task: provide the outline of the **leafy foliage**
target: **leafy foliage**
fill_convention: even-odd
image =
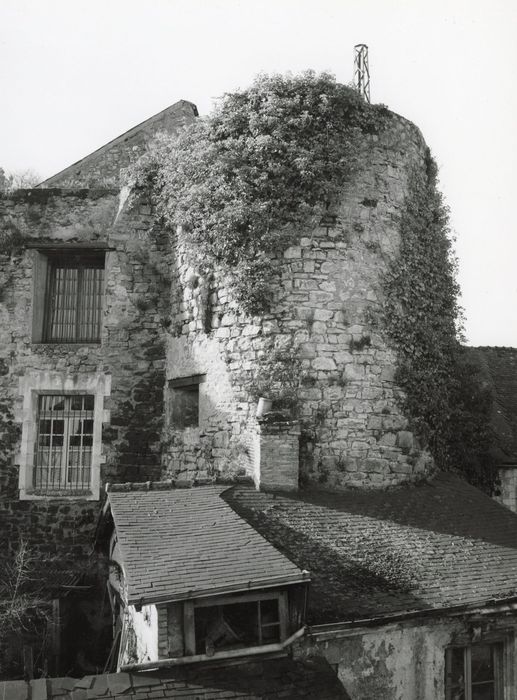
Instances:
[[[425,172],[415,170],[409,182],[409,190],[400,224],[401,244],[399,257],[392,262],[385,281],[386,300],[385,315],[387,329],[399,353],[396,380],[405,393],[404,408],[422,444],[428,446],[439,468],[462,470],[474,484],[492,490],[494,483],[494,471],[490,468],[488,455],[491,439],[489,420],[491,401],[490,392],[482,386],[477,369],[467,358],[466,351],[459,343],[461,312],[458,303],[459,288],[456,279],[456,262],[452,255],[448,221],[448,211],[436,186],[437,169],[428,152]]]
[[[308,72],[298,76],[260,76],[249,89],[225,96],[210,117],[198,120],[175,138],[161,138],[151,152],[128,172],[128,183],[136,194],[150,187],[157,211],[171,227],[181,226],[184,243],[193,248],[201,265],[207,267],[217,264],[233,277],[236,297],[243,309],[251,313],[268,309],[274,253],[288,246],[293,234],[319,220],[355,166],[359,151],[359,134],[376,132],[383,127],[389,113],[381,106],[370,106],[351,88],[337,83],[332,75]]]
[[[249,387],[250,393],[256,399],[263,397],[272,399],[274,410],[280,412],[285,411],[293,416],[297,414],[299,406],[299,398],[298,393],[301,374],[301,363],[298,351],[293,348],[273,349],[258,361],[254,378]]]

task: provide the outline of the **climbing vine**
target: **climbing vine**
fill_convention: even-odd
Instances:
[[[445,470],[457,469],[463,472],[471,482],[490,491],[494,489],[495,473],[488,456],[491,440],[489,421],[491,399],[489,390],[482,385],[477,368],[468,358],[467,350],[460,344],[462,314],[458,302],[459,287],[456,281],[456,263],[452,254],[449,234],[448,211],[436,186],[437,168],[428,152],[425,169],[412,172],[400,225],[400,256],[391,262],[385,281],[385,319],[388,332],[398,352],[399,362],[395,379],[404,392],[403,408],[422,444],[430,449],[438,467]]]
[[[157,212],[174,231],[177,227],[185,248],[191,250],[202,268],[221,267],[232,279],[236,299],[245,311],[259,313],[269,307],[275,255],[287,247],[294,234],[318,221],[350,175],[358,161],[361,134],[379,132],[389,117],[385,107],[368,105],[353,88],[338,84],[332,75],[308,72],[298,76],[260,76],[248,90],[225,95],[211,115],[198,120],[175,137],[161,138],[146,156],[127,172],[127,181],[134,195],[150,191]]]

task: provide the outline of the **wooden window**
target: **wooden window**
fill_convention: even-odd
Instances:
[[[277,593],[268,592],[264,593],[247,594],[200,600],[193,605],[189,602],[185,603],[184,627],[185,631],[185,648],[187,654],[198,654],[210,656],[218,652],[280,643],[287,637],[287,594],[283,592]]]
[[[502,642],[474,644],[470,646],[454,647],[447,649],[446,656],[446,700],[503,700],[504,696],[503,669],[503,650],[504,646]]]
[[[94,395],[40,395],[38,399],[37,418],[37,431],[34,449],[33,484],[34,490],[42,493],[85,490],[90,488],[92,460],[94,414]]]
[[[61,251],[48,253],[44,319],[42,342],[54,343],[99,342],[100,338],[104,279],[104,252],[81,252]]]
[[[178,429],[189,427],[196,427],[199,425],[200,385],[206,381],[206,375],[196,375],[169,381],[170,402],[171,427]]]

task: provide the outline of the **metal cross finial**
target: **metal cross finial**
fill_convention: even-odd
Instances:
[[[368,55],[368,46],[365,44],[357,44],[354,48],[355,53],[354,62],[354,83],[356,88],[362,97],[370,104],[370,79]]]

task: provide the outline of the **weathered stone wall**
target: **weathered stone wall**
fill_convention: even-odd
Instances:
[[[295,654],[304,657],[320,655],[337,668],[338,676],[349,696],[355,700],[427,700],[445,698],[445,664],[446,648],[451,645],[469,645],[476,642],[483,643],[502,642],[506,645],[505,659],[513,659],[516,651],[515,634],[517,623],[515,616],[505,618],[501,616],[463,616],[408,622],[346,632],[309,635],[296,649]],[[503,684],[510,697],[514,697],[514,678],[513,661],[506,664],[503,676]]]
[[[133,162],[145,152],[150,141],[159,133],[171,134],[176,132],[182,127],[191,123],[197,115],[197,110],[194,104],[181,100],[103,146],[81,160],[43,182],[39,187],[52,188],[89,188],[118,187],[120,183],[119,176],[120,170]]]
[[[494,496],[495,500],[496,500],[507,507],[514,512],[517,512],[517,467],[511,467],[507,468],[499,468],[498,473],[500,484],[500,493]]]
[[[164,349],[161,337],[163,326],[167,323],[169,276],[165,257],[168,239],[152,229],[150,208],[145,204],[119,211],[120,201],[118,191],[25,190],[0,200],[0,209],[4,246],[0,256],[1,297],[0,302],[0,430],[3,435],[0,455],[0,551],[5,554],[14,550],[21,539],[25,539],[39,551],[55,554],[65,551],[73,556],[91,549],[91,539],[98,512],[98,503],[79,498],[20,500],[18,490],[20,451],[24,397],[22,388],[28,377],[78,385],[92,377],[102,376],[111,388],[104,399],[103,414],[101,481],[143,481],[160,477],[160,439],[164,374]],[[105,290],[101,342],[88,344],[46,344],[32,342],[33,315],[38,289],[34,290],[35,266],[39,247],[45,244],[90,245],[106,247]]]
[[[275,260],[279,283],[271,286],[271,314],[251,318],[241,313],[231,295],[231,284],[216,272],[203,278],[190,265],[189,251],[176,244],[173,273],[172,320],[167,346],[167,379],[205,372],[205,409],[192,441],[188,432],[167,423],[167,469],[169,474],[246,469],[252,473],[256,398],[250,389],[261,364],[279,348],[296,354],[301,362],[296,415],[301,421],[301,479],[328,487],[353,486],[383,486],[420,477],[433,467],[429,456],[421,451],[399,407],[400,392],[394,382],[396,359],[382,321],[383,279],[389,261],[397,257],[399,245],[399,221],[411,169],[424,167],[425,144],[417,127],[393,114],[390,127],[378,136],[365,136],[362,163],[349,184],[344,185],[340,202],[332,216],[311,232],[301,232],[299,240]]]

